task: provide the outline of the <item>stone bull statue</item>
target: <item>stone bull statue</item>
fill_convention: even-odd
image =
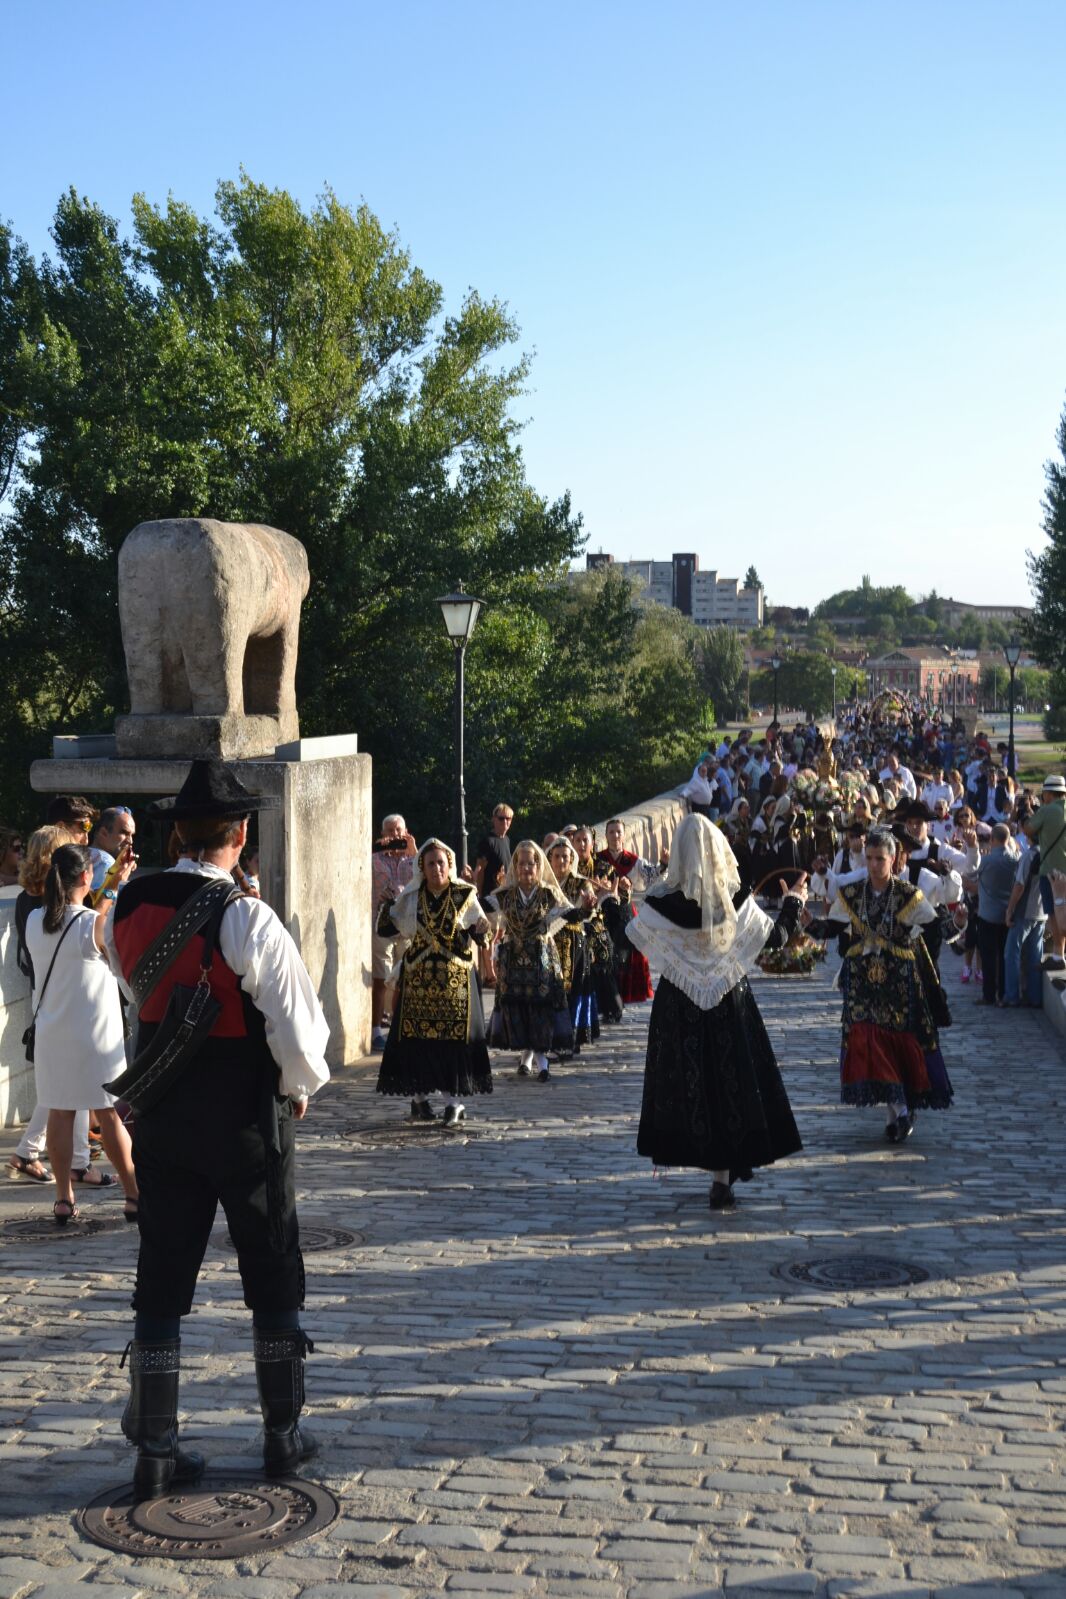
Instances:
[[[275,745],[299,738],[295,683],[300,607],[309,587],[308,561],[302,544],[287,533],[265,525],[229,523],[197,518],[140,523],[125,539],[118,556],[120,622],[130,690],[131,714],[116,721],[118,754],[130,757],[220,755],[229,758],[273,755]]]

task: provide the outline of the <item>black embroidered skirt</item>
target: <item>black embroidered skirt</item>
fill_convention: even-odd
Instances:
[[[749,984],[744,979],[711,1010],[704,1011],[664,977],[659,980],[650,1019],[643,1099],[637,1142],[638,1152],[661,1166],[690,1166],[739,1174],[799,1151],[802,1145],[772,1047]]]

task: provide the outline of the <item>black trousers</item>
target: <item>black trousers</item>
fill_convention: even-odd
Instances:
[[[295,1201],[294,1166],[294,1128],[289,1101],[274,1102],[276,1071],[272,1061],[227,1059],[223,1042],[212,1045],[212,1057],[195,1062],[155,1109],[137,1116],[132,1151],[139,1189],[140,1248],[133,1307],[137,1312],[170,1317],[187,1314],[192,1306],[196,1283],[219,1203],[223,1208],[236,1251],[246,1305],[253,1310],[297,1310],[303,1306],[304,1278]]]
[[[1005,923],[993,923],[979,918],[977,932],[982,964],[983,998],[988,1002],[1002,1000],[1004,996],[1005,972],[1005,950],[1009,930]]]

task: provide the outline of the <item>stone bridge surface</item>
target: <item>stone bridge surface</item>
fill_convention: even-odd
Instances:
[[[642,1599],[718,1594],[1053,1599],[1066,1594],[1066,1193],[1066,1075],[1059,1042],[1037,1014],[978,1010],[954,981],[957,1024],[944,1040],[958,1099],[953,1112],[921,1117],[915,1137],[899,1150],[884,1144],[877,1115],[837,1105],[837,1005],[826,970],[811,978],[759,979],[758,994],[785,1068],[806,1150],[739,1191],[737,1213],[711,1216],[701,1173],[654,1178],[634,1150],[648,1007],[641,1008],[547,1087],[514,1078],[504,1057],[491,1098],[470,1104],[467,1135],[404,1131],[405,1103],[376,1098],[371,1068],[347,1072],[314,1102],[300,1136],[301,1204],[309,1251],[310,1409],[324,1449],[306,1471],[340,1499],[340,1518],[312,1539],[231,1562],[173,1562],[111,1554],[80,1537],[73,1513],[99,1492],[129,1480],[130,1458],[118,1430],[135,1240],[113,1192],[86,1201],[85,1214],[107,1225],[80,1238],[28,1239],[12,1223],[47,1209],[49,1192],[24,1183],[3,1185],[0,1599],[131,1599],[136,1593],[258,1599],[408,1599],[428,1593]],[[256,1415],[249,1326],[220,1220],[184,1343],[183,1428],[221,1469],[255,1466]],[[779,1269],[842,1256],[888,1257],[929,1274],[916,1286],[836,1289],[782,1279]]]

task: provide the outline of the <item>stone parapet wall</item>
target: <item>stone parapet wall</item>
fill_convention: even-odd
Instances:
[[[625,826],[627,846],[646,859],[658,861],[663,849],[669,849],[678,824],[688,812],[688,804],[678,787],[615,815]],[[595,823],[598,847],[604,847],[607,820]]]

